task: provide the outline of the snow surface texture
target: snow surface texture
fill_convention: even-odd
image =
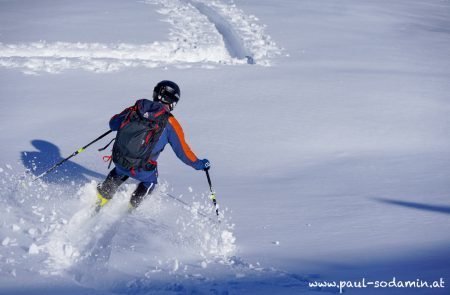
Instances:
[[[305,288],[307,280],[270,268],[249,264],[234,256],[236,248],[235,239],[233,235],[234,225],[230,223],[227,209],[221,209],[220,224],[215,217],[214,209],[209,203],[209,199],[203,194],[189,203],[167,192],[167,184],[161,184],[151,197],[151,202],[145,202],[133,213],[128,212],[129,197],[137,185],[124,185],[124,189],[117,193],[114,199],[98,213],[94,214],[97,182],[93,182],[83,185],[73,196],[73,188],[37,181],[29,175],[16,179],[10,167],[1,171],[3,181],[16,186],[2,186],[0,197],[3,216],[8,216],[2,225],[5,236],[2,241],[2,275],[19,279],[37,276],[52,282],[52,278],[65,278],[83,287],[75,287],[76,294],[89,294],[102,292],[144,294],[157,292],[178,293],[209,290],[226,291],[226,287],[218,285],[211,275],[215,273],[228,276],[231,283],[235,278],[258,277],[281,277],[284,282]],[[38,286],[38,290],[32,291],[36,286],[25,284],[25,293],[60,292],[50,286]],[[0,292],[15,293],[6,286]],[[24,253],[20,255],[14,255],[16,251]],[[168,275],[171,282],[167,283]]]
[[[337,288],[311,288],[308,284],[315,281],[366,280],[446,280],[446,289],[409,288],[405,289],[343,288],[346,294],[447,294],[450,277],[450,181],[450,110],[448,101],[450,69],[449,49],[450,5],[449,1],[389,0],[371,1],[349,0],[267,0],[205,1],[39,0],[35,1],[1,0],[0,7],[0,129],[0,294],[299,294],[338,293]],[[181,164],[168,147],[159,159],[160,186],[137,211],[127,214],[127,201],[137,183],[129,180],[101,213],[91,217],[96,185],[109,171],[97,150],[111,138],[105,138],[39,181],[31,179],[105,131],[109,118],[142,97],[150,97],[154,84],[163,79],[172,79],[181,85],[182,98],[174,113],[182,124],[190,144],[199,157],[212,160],[211,175],[222,215],[222,223],[216,222],[204,173]]]
[[[19,68],[28,73],[34,73],[40,71],[55,73],[65,70],[81,68],[88,71],[101,72],[111,72],[127,67],[158,67],[164,65],[174,65],[184,67],[197,63],[208,64],[240,64],[245,63],[265,65],[269,65],[271,57],[278,55],[281,51],[264,31],[263,27],[257,23],[256,17],[248,16],[234,5],[226,4],[219,1],[195,1],[173,0],[166,1],[148,0],[147,3],[160,7],[157,11],[166,17],[166,21],[171,25],[169,40],[156,41],[150,44],[135,44],[121,43],[117,44],[56,42],[52,43],[42,41],[23,44],[6,44],[0,43],[0,66],[11,68]]]

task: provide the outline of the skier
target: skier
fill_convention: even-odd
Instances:
[[[152,192],[156,185],[158,176],[156,160],[168,142],[177,156],[181,161],[197,170],[206,170],[210,168],[210,162],[206,159],[198,159],[186,142],[182,128],[171,112],[180,99],[180,87],[175,83],[164,79],[154,87],[153,96],[153,101],[142,99],[136,101],[135,105],[112,117],[109,123],[111,130],[117,131],[111,159],[115,165],[106,178],[97,188],[97,211],[107,203],[114,195],[120,185],[130,177],[140,181],[130,200],[130,209],[137,208],[144,198]]]

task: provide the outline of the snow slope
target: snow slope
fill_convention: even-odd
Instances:
[[[307,284],[315,281],[417,279],[450,281],[449,139],[449,1],[306,1],[192,1],[57,1],[2,1],[0,5],[0,94],[2,143],[0,147],[0,215],[0,294],[183,294],[188,293],[245,294],[337,293],[337,288],[312,288]],[[132,216],[125,212],[128,197],[136,185],[132,180],[124,186],[104,212],[90,218],[97,183],[108,173],[96,149],[108,142],[105,138],[38,183],[30,179],[105,131],[109,117],[142,97],[150,97],[153,85],[164,78],[179,82],[183,99],[175,111],[196,154],[212,161],[211,175],[224,220],[219,225],[208,218],[215,218],[204,174],[181,164],[169,150],[160,157],[160,187]],[[347,294],[447,294],[447,289],[406,289],[344,288]]]
[[[157,41],[147,44],[118,43],[114,44],[78,42],[74,43],[57,41],[50,43],[44,40],[35,42],[14,44],[0,44],[0,66],[11,68],[22,68],[27,73],[33,73],[39,71],[55,73],[68,69],[80,68],[85,70],[97,72],[108,72],[115,71],[128,67],[137,67],[141,66],[152,68],[176,63],[180,66],[187,66],[192,63],[232,64],[245,62],[253,63],[256,58],[259,64],[268,64],[268,58],[281,52],[265,33],[262,28],[254,21],[254,17],[248,17],[240,10],[232,6],[224,4],[218,1],[207,2],[195,1],[146,1],[158,8],[159,13],[167,17],[165,20],[171,25],[169,40]]]

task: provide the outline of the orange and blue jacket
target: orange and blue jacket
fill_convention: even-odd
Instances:
[[[200,170],[204,168],[204,164],[200,161],[191,149],[187,142],[186,142],[183,130],[180,124],[172,114],[171,114],[168,120],[168,124],[166,126],[154,148],[153,148],[151,160],[156,162],[160,154],[164,149],[167,144],[170,144],[177,157],[186,164],[197,170]],[[129,107],[120,113],[112,117],[109,123],[111,130],[116,131],[119,129],[122,122],[133,107]],[[146,99],[142,99],[137,101],[135,105],[139,105],[139,110],[143,113],[151,109],[155,102]]]

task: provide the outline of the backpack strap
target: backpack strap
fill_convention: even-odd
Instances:
[[[102,148],[98,149],[98,151],[102,151],[108,148],[115,139],[114,137],[109,143]]]
[[[131,118],[136,115],[138,109],[137,104],[131,107],[130,106],[128,113],[125,118],[121,124],[119,128],[119,130],[121,129],[130,122]]]

